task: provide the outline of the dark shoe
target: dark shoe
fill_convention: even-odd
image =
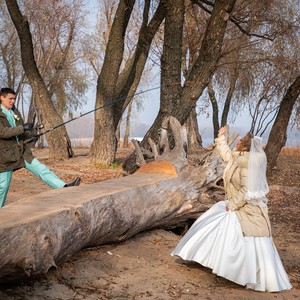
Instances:
[[[73,182],[65,184],[64,188],[65,187],[79,186],[81,179],[81,177],[77,177]]]

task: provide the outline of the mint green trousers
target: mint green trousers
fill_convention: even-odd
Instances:
[[[54,189],[61,188],[65,185],[65,182],[62,180],[55,174],[46,166],[40,162],[35,157],[31,163],[29,163],[25,161],[25,168],[37,176],[47,184]],[[0,207],[4,206],[7,194],[11,181],[13,171],[8,171],[4,172],[0,172]],[[18,188],[22,189],[22,187]]]

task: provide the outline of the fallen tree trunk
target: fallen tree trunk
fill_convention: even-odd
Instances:
[[[157,160],[145,164],[134,174],[126,177],[110,180],[95,184],[66,189],[53,190],[14,203],[6,206],[0,210],[0,282],[14,281],[30,276],[38,275],[47,273],[50,268],[60,265],[82,248],[123,241],[143,231],[155,228],[162,228],[169,229],[183,225],[188,219],[194,219],[214,203],[220,199],[220,193],[215,192],[221,190],[216,184],[222,173],[223,167],[215,150],[202,153],[203,159],[193,160],[193,163],[189,162],[186,153],[182,150],[184,145],[176,136],[175,141],[176,145],[173,151],[164,146],[167,152],[157,156]],[[181,125],[175,120],[169,120],[173,131]],[[181,131],[176,130],[180,137]]]

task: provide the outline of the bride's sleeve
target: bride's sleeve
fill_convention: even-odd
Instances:
[[[218,151],[222,158],[225,162],[229,162],[232,158],[232,151],[228,145],[227,142],[225,135],[223,135],[220,137],[215,139],[215,143]]]
[[[246,167],[240,168],[239,166],[239,181],[240,179],[239,189],[238,189],[236,194],[231,198],[233,199],[228,199],[228,205],[227,203],[228,208],[232,211],[237,210],[244,206],[246,203],[245,199],[245,195],[247,191],[247,180],[248,170]]]

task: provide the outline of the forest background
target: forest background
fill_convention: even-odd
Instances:
[[[138,104],[134,102],[131,123],[130,134],[129,138],[136,138],[141,139],[154,121],[159,109],[159,90],[147,92],[142,96],[137,97]],[[205,146],[212,143],[214,135],[213,131],[212,114],[212,108],[210,103],[208,103],[209,97],[206,90],[200,101],[204,101],[206,110],[199,105],[197,111],[197,119],[199,124],[199,130]],[[75,122],[88,122],[89,126],[66,126],[75,145],[90,145],[93,136],[94,124],[94,120],[85,118]],[[238,132],[242,135],[248,131],[252,120],[247,106],[243,109],[232,116],[228,121],[232,131]],[[85,4],[90,17],[88,22],[94,29],[99,19],[101,5],[101,0],[88,0]],[[293,126],[291,122],[288,129],[286,146],[298,147],[300,143],[300,138],[297,126]],[[92,84],[86,96],[87,103],[79,112],[83,114],[94,109],[94,100],[96,96],[96,83]],[[157,66],[152,68],[147,76],[150,76],[151,87],[157,87],[160,83],[160,68]],[[124,118],[121,124],[121,137],[124,137],[125,131],[125,122]],[[266,141],[269,131],[262,138]],[[221,93],[218,98],[224,96]]]

